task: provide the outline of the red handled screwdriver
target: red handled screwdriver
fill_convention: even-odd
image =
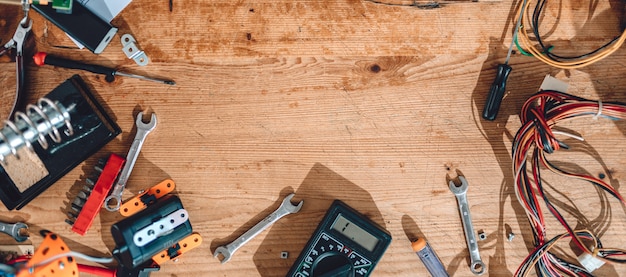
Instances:
[[[175,85],[176,83],[171,80],[165,80],[159,79],[138,75],[121,72],[115,69],[103,66],[87,64],[70,60],[57,57],[50,55],[44,52],[37,52],[33,57],[34,62],[39,66],[43,66],[44,64],[66,68],[72,69],[76,69],[85,70],[93,73],[105,75],[105,80],[111,83],[116,75],[127,77],[136,78],[160,83],[170,85]]]
[[[482,116],[484,119],[492,121],[496,119],[502,101],[505,93],[507,80],[512,69],[508,64],[511,56],[515,40],[516,40],[517,34],[521,24],[521,20],[527,0],[524,0],[522,4],[521,11],[518,17],[511,42],[508,51],[507,56],[504,63],[498,65],[497,70],[496,77],[490,88],[483,111]]]

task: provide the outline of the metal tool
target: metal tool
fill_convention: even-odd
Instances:
[[[468,184],[464,176],[458,176],[458,180],[460,181],[460,186],[452,180],[449,181],[449,188],[456,196],[462,221],[464,231],[470,255],[470,269],[475,275],[479,275],[483,274],[485,270],[485,266],[480,257],[479,250],[476,237],[471,218],[471,216],[466,194],[468,189]]]
[[[28,4],[23,5],[24,15],[17,28],[11,40],[7,42],[4,46],[0,48],[0,57],[14,49],[16,65],[16,93],[9,117],[12,116],[24,89],[25,83],[25,72],[23,51],[24,45],[32,28],[32,21],[28,17]]]
[[[139,154],[143,144],[148,134],[156,128],[157,122],[156,114],[152,113],[150,122],[146,124],[142,121],[143,113],[139,112],[136,118],[136,122],[137,130],[136,135],[127,155],[126,159],[126,163],[115,185],[111,194],[105,199],[104,206],[108,211],[116,211],[120,208],[122,200],[122,194]]]
[[[14,238],[17,242],[22,242],[28,239],[28,226],[24,223],[19,222],[17,223],[12,224],[0,222],[0,232],[2,232],[9,235]]]
[[[34,63],[39,66],[48,65],[56,66],[64,68],[83,70],[98,74],[105,75],[105,79],[108,83],[114,81],[115,76],[122,76],[145,80],[170,85],[176,85],[175,81],[159,79],[140,75],[122,72],[113,68],[97,65],[87,64],[71,60],[61,58],[50,55],[44,52],[38,52],[33,57]]]
[[[241,247],[251,240],[281,218],[289,214],[296,213],[302,208],[303,201],[300,201],[297,205],[293,205],[290,200],[296,195],[292,193],[284,199],[279,208],[265,218],[232,242],[225,246],[219,246],[214,253],[214,257],[218,257],[221,253],[223,257],[222,264],[230,260],[231,256]]]

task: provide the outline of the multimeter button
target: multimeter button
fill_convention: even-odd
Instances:
[[[315,277],[328,277],[333,276],[352,277],[354,276],[353,267],[350,260],[346,256],[337,254],[324,257],[313,267],[312,276]]]

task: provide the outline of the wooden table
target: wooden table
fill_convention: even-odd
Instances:
[[[148,137],[131,177],[125,199],[169,177],[174,180],[194,228],[205,242],[175,262],[166,263],[155,276],[285,276],[333,199],[341,199],[386,228],[394,239],[374,272],[374,276],[424,276],[428,272],[412,250],[409,242],[419,236],[426,237],[453,276],[472,276],[467,264],[469,260],[455,197],[447,188],[446,175],[461,171],[471,185],[468,194],[475,228],[488,234],[478,245],[489,276],[511,276],[532,248],[532,236],[526,216],[513,191],[510,151],[512,137],[520,126],[517,114],[524,101],[535,92],[547,73],[569,83],[569,93],[604,101],[625,101],[624,48],[597,64],[577,70],[562,71],[515,52],[506,96],[496,122],[482,120],[480,114],[498,63],[503,62],[510,42],[515,5],[511,1],[453,3],[429,10],[354,0],[330,1],[174,1],[171,13],[167,1],[133,1],[112,23],[120,29],[119,34],[131,33],[152,61],[147,67],[140,67],[123,55],[118,35],[100,56],[75,48],[60,30],[31,11],[35,49],[68,58],[115,67],[135,73],[175,79],[176,87],[121,77],[110,83],[92,73],[29,64],[27,101],[31,103],[74,74],[80,74],[97,93],[124,132],[21,210],[7,211],[3,206],[0,220],[28,222],[33,234],[29,243],[40,245],[38,230],[47,229],[59,233],[72,250],[107,257],[115,246],[108,228],[123,217],[103,210],[85,237],[71,232],[64,212],[98,159],[113,153],[125,155],[135,134],[134,119],[138,111],[154,111],[160,119],[156,130]],[[563,1],[560,12],[556,1],[547,5],[546,22],[558,21],[549,38],[558,50],[584,52],[617,35],[623,7],[612,2]],[[624,122],[582,120],[567,124],[587,140],[553,155],[552,159],[569,163],[596,176],[603,172],[623,194],[625,158]],[[599,233],[605,246],[625,248],[626,212],[616,199],[604,196],[587,183],[546,174],[554,187],[552,194],[570,209],[566,217],[573,227],[585,219],[588,227]],[[295,200],[305,200],[301,212],[286,217],[238,251],[228,263],[222,264],[211,255],[216,247],[231,241],[275,209],[288,193],[295,192]],[[0,64],[1,97],[0,116],[5,119],[14,89],[14,65],[5,56]],[[18,6],[0,5],[0,35],[3,42],[11,37],[20,13]],[[594,273],[606,276],[624,275],[625,265],[606,265]],[[554,236],[565,231],[547,212],[549,235]],[[516,236],[511,242],[506,239],[509,227]],[[561,247],[571,258],[572,252],[565,243]],[[290,254],[286,260],[279,256],[284,250]],[[2,242],[13,242],[4,235]],[[388,1],[407,4],[412,1]]]

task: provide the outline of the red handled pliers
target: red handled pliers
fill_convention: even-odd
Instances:
[[[15,55],[16,67],[16,74],[17,78],[16,85],[16,93],[15,100],[11,109],[9,116],[10,118],[12,116],[16,107],[18,103],[18,100],[22,93],[24,89],[25,79],[24,56],[23,50],[25,43],[32,28],[32,21],[26,15],[20,22],[14,34],[12,39],[6,43],[3,47],[0,47],[0,56],[13,51]]]

